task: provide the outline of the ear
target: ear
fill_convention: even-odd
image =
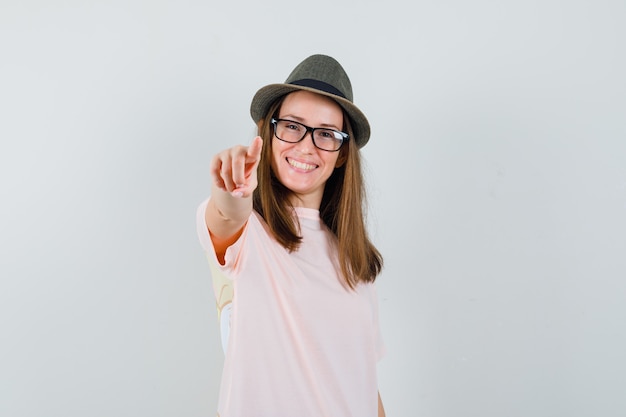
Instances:
[[[336,162],[335,167],[336,168],[338,168],[344,165],[346,162],[348,158],[347,149],[347,147],[345,147],[340,150],[340,154]]]

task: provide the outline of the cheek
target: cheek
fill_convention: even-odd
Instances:
[[[270,152],[268,156],[270,157],[270,166],[272,171],[274,175],[278,175],[279,168],[283,158],[282,154],[283,150],[279,144],[274,143]]]
[[[334,154],[329,154],[329,156],[326,160],[325,162],[326,164],[327,165],[333,168],[333,169],[339,166],[339,154],[337,153],[332,153]]]

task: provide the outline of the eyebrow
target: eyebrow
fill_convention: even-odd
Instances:
[[[304,120],[303,118],[292,114],[285,114],[287,115],[279,116],[279,118],[283,119],[285,118],[290,119],[294,119],[294,120],[303,124]],[[326,128],[330,128],[338,131],[342,130],[336,126],[332,124],[329,124],[323,123],[318,127]]]

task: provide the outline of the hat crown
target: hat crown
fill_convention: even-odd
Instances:
[[[285,82],[287,84],[311,86],[315,85],[316,88],[341,97],[353,102],[353,93],[351,83],[347,74],[341,65],[333,58],[329,56],[320,54],[316,54],[307,58],[295,67]]]

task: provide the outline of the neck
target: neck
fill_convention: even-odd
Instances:
[[[316,196],[318,195],[302,195],[293,193],[289,200],[290,204],[294,207],[310,208],[311,209],[319,210],[321,205],[322,195]]]

